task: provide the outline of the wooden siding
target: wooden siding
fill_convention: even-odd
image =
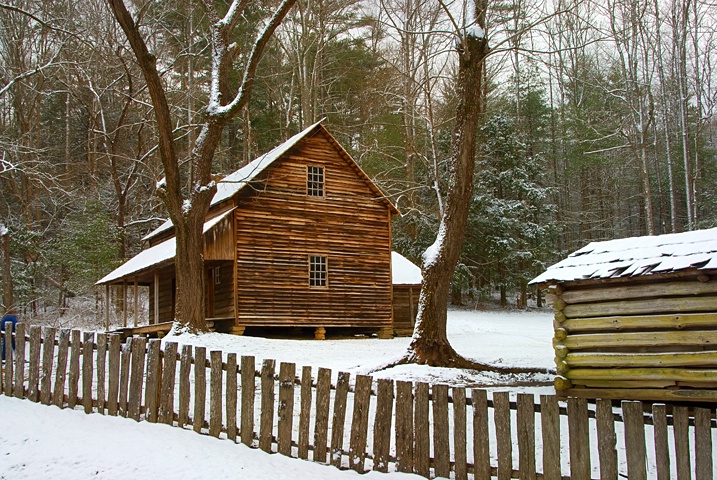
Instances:
[[[214,275],[219,275],[219,280],[217,284],[216,280],[213,285],[213,308],[211,313],[207,307],[207,315],[212,317],[225,318],[234,316],[234,299],[233,294],[234,290],[233,279],[232,262],[224,262],[220,264],[213,263],[207,266],[214,271]],[[211,301],[208,297],[207,302]]]
[[[420,286],[402,285],[395,285],[393,288],[393,300],[394,330],[401,335],[408,335],[412,334],[418,307],[418,300],[421,288]]]
[[[689,399],[696,401],[717,401],[717,279],[703,273],[693,278],[680,277],[657,283],[638,283],[616,287],[608,283],[587,287],[577,282],[556,285],[552,296],[555,312],[555,336],[553,342],[555,349],[557,370],[556,389],[567,395],[596,396],[611,398],[634,398],[649,400],[666,400]]]
[[[204,257],[205,261],[218,260],[234,261],[234,247],[233,224],[232,216],[228,215],[227,217],[219,222],[204,234],[205,245],[204,252]]]
[[[174,290],[175,288],[174,267],[162,269],[159,274],[159,322],[155,318],[155,290],[154,285],[150,286],[149,291],[149,323],[152,324],[171,321],[174,321]]]
[[[392,322],[392,290],[390,270],[390,213],[386,202],[379,199],[350,161],[343,158],[325,135],[320,133],[305,140],[273,165],[255,184],[255,189],[246,189],[240,195],[235,213],[237,252],[237,324],[242,325],[257,325],[344,326],[382,328],[390,327]],[[308,255],[326,255],[328,263],[328,286],[310,288],[308,282]],[[307,165],[325,167],[325,196],[321,198],[306,196]]]

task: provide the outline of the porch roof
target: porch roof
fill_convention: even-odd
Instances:
[[[134,276],[153,267],[172,261],[176,255],[176,236],[154,246],[142,251],[114,270],[98,281],[95,285],[100,285],[113,283],[130,276]],[[203,232],[206,233],[231,213],[235,209],[232,209],[204,223]]]

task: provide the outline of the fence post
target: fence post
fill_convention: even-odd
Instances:
[[[210,436],[218,437],[221,432],[222,426],[222,380],[223,374],[222,355],[222,351],[210,351],[210,408],[209,431]]]
[[[652,408],[653,426],[657,480],[670,480],[670,456],[668,438],[667,415],[667,409],[665,404],[653,404]]]
[[[29,369],[28,378],[28,389],[27,398],[34,402],[39,402],[39,383],[40,361],[41,337],[41,327],[37,326],[32,326],[30,330]],[[8,388],[11,393],[13,388]],[[12,350],[9,347],[7,351]],[[13,364],[10,360],[9,364]]]
[[[291,454],[294,398],[294,381],[296,368],[294,363],[280,363],[279,380],[279,397],[278,412],[277,449],[278,453],[288,456],[292,455]]]
[[[241,356],[241,425],[240,434],[242,443],[249,446],[252,444],[254,436],[254,413],[255,391],[255,358],[252,356]]]
[[[341,467],[342,463],[345,420],[347,397],[349,388],[350,374],[346,372],[339,372],[336,387],[333,417],[332,422],[331,451],[331,464],[337,467]]]
[[[696,407],[694,410],[694,420],[695,424],[694,433],[695,455],[695,470],[696,480],[713,480],[713,457],[712,446],[711,423],[711,409],[707,408]]]
[[[145,394],[145,419],[151,423],[156,423],[158,418],[158,396],[161,372],[160,353],[161,341],[157,339],[151,339],[148,344],[147,355],[146,383]]]
[[[302,373],[300,395],[300,410],[299,427],[298,450],[298,457],[302,459],[308,459],[311,411],[312,405],[312,366],[302,366]]]
[[[16,328],[15,337],[15,346],[14,359],[15,357],[14,373],[15,377],[14,392],[8,392],[7,395],[13,394],[17,398],[23,398],[25,394],[24,384],[25,366],[25,359],[26,343],[25,332],[26,328],[24,323],[19,323]],[[13,366],[11,361],[9,366],[11,377],[13,372]]]
[[[677,472],[677,480],[691,480],[691,467],[689,439],[689,416],[687,407],[673,407],[673,430]]]
[[[385,473],[388,471],[391,436],[391,427],[393,411],[394,391],[394,384],[392,380],[388,379],[377,379],[377,391],[376,410],[374,422],[373,440],[374,470]]]
[[[274,382],[275,360],[271,359],[264,359],[261,374],[261,406],[259,436],[259,448],[266,452],[271,452],[274,411]]]
[[[178,427],[182,428],[189,422],[190,386],[190,376],[192,360],[192,345],[183,345],[182,347],[180,361],[179,384],[179,396],[178,419]]]
[[[97,333],[96,339],[97,349],[96,365],[97,375],[97,408],[99,413],[104,414],[105,412],[106,400],[106,382],[107,360],[107,347],[108,337],[106,333]]]
[[[571,477],[577,479],[590,478],[591,473],[590,458],[589,425],[587,404],[587,400],[582,398],[568,398],[568,405],[569,446],[570,450],[570,467]]]
[[[120,376],[119,393],[118,408],[122,416],[127,417],[128,415],[128,403],[130,375],[131,359],[132,346],[135,341],[134,337],[130,337],[121,347],[120,354]]]
[[[349,463],[351,468],[359,473],[364,473],[364,467],[366,454],[368,421],[372,381],[371,376],[361,375],[357,375],[355,385],[353,410],[349,450]]]
[[[110,335],[108,340],[109,348],[109,380],[107,405],[108,415],[114,416],[118,415],[119,405],[120,365],[121,364],[120,349],[120,336],[116,334]]]
[[[627,474],[630,479],[641,480],[647,480],[646,461],[645,429],[642,403],[638,401],[622,401],[622,406],[627,464]]]
[[[490,453],[489,424],[487,394],[486,390],[477,389],[473,389],[471,393],[472,398],[473,418],[473,434],[474,478],[477,480],[490,480],[491,476]]]
[[[517,398],[517,425],[518,441],[519,463],[519,478],[522,480],[534,480],[536,477],[535,454],[535,419],[534,396],[531,394],[518,393]]]
[[[178,345],[176,342],[167,342],[164,347],[162,374],[162,382],[160,396],[160,416],[159,421],[168,425],[172,425],[174,420],[174,403],[175,381]]]
[[[433,436],[434,468],[436,476],[449,478],[450,474],[450,456],[449,433],[448,406],[448,386],[441,384],[432,385],[433,419]]]
[[[454,417],[454,468],[456,480],[467,480],[467,454],[466,411],[466,393],[464,388],[455,386],[452,390]]]
[[[323,463],[327,463],[328,429],[329,423],[330,394],[331,386],[331,369],[319,368],[317,377],[316,396],[316,411],[314,435],[314,442],[313,461]]]
[[[409,381],[396,381],[396,430],[395,434],[396,442],[396,456],[397,470],[400,472],[412,472],[414,463],[414,432],[413,403],[413,383]]]
[[[136,421],[140,421],[141,406],[143,389],[147,339],[144,337],[135,337],[132,342],[131,349],[131,371],[128,406],[128,416]]]
[[[94,344],[94,332],[85,332],[82,350],[82,401],[84,408],[84,412],[88,414],[92,412],[93,403],[92,398],[93,376]]]
[[[227,376],[226,381],[226,403],[225,407],[226,413],[226,427],[227,437],[231,442],[236,442],[237,436],[237,394],[238,390],[237,375],[237,357],[236,353],[228,353],[226,367]]]
[[[618,474],[617,463],[616,438],[612,405],[612,401],[607,399],[597,399],[596,404],[597,437],[600,471],[600,476],[604,479],[618,479]]]
[[[195,387],[193,419],[193,430],[199,434],[204,426],[206,405],[206,348],[202,346],[195,346],[194,351],[194,373]]]
[[[65,385],[70,335],[70,331],[66,329],[61,329],[60,332],[58,342],[58,350],[56,370],[55,381],[53,391],[53,404],[61,408],[64,408],[64,401]]]
[[[52,394],[52,372],[54,357],[54,349],[56,330],[55,328],[46,328],[43,340],[42,372],[40,380],[40,403],[47,405],[51,404]]]
[[[512,473],[512,444],[511,429],[510,406],[509,392],[493,392],[494,419],[498,461],[497,476],[499,480],[510,480]],[[584,477],[575,477],[578,478],[586,478]]]
[[[69,370],[68,381],[68,406],[73,409],[77,403],[79,383],[80,369],[81,332],[77,330],[71,330],[70,349]]]
[[[429,409],[430,405],[429,398],[429,384],[420,382],[416,384],[415,394],[414,421],[415,447],[413,451],[414,455],[413,459],[408,458],[406,468],[412,467],[408,461],[413,460],[413,465],[415,473],[428,478],[430,474],[430,448]],[[399,408],[402,408],[398,401],[401,395],[399,394],[400,386],[400,382],[397,382],[397,401],[396,405],[397,415],[399,414]],[[398,466],[400,471],[401,464],[400,462]]]
[[[546,480],[561,480],[561,476],[560,419],[559,405],[557,399],[554,395],[541,395],[541,418],[542,436],[543,458],[543,478]]]

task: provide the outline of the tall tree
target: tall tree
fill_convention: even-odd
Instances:
[[[175,229],[176,243],[176,320],[196,330],[206,330],[204,304],[203,226],[216,186],[211,176],[212,162],[226,124],[243,110],[250,96],[259,62],[271,37],[291,8],[296,0],[284,0],[277,8],[257,37],[249,52],[238,51],[232,38],[245,10],[251,2],[244,0],[234,0],[222,14],[210,0],[204,0],[202,4],[208,19],[211,41],[206,53],[211,56],[207,103],[200,132],[187,159],[181,159],[174,134],[174,125],[167,97],[167,89],[157,68],[158,59],[151,53],[141,28],[122,0],[108,0],[111,10],[126,36],[144,77],[153,105],[159,139],[159,152],[165,176],[157,185],[157,193],[163,200]],[[244,59],[244,67],[241,79],[235,87],[232,81],[235,61]],[[183,172],[182,166],[185,160],[189,170]]]

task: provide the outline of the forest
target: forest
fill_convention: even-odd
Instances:
[[[717,7],[707,0],[488,0],[485,24],[489,48],[481,125],[478,132],[473,195],[465,241],[452,284],[452,303],[471,306],[490,301],[524,307],[530,293],[526,283],[558,259],[591,241],[676,232],[717,226]],[[82,0],[15,0],[0,4],[0,238],[4,308],[17,305],[27,317],[63,313],[73,299],[85,299],[94,309],[95,281],[144,247],[141,238],[169,216],[156,191],[164,175],[150,94],[130,45],[105,2]],[[420,264],[422,252],[434,242],[444,200],[456,106],[455,31],[464,28],[468,2],[457,0],[297,0],[266,46],[247,104],[224,127],[212,163],[213,178],[221,178],[323,117],[326,126],[401,212],[393,224],[394,249]],[[130,3],[159,70],[174,123],[172,133],[181,158],[189,158],[205,119],[212,61],[207,1],[158,0]],[[244,53],[280,1],[250,2],[231,44]],[[241,66],[249,57],[239,53],[233,61]],[[241,83],[238,72],[227,82]]]

